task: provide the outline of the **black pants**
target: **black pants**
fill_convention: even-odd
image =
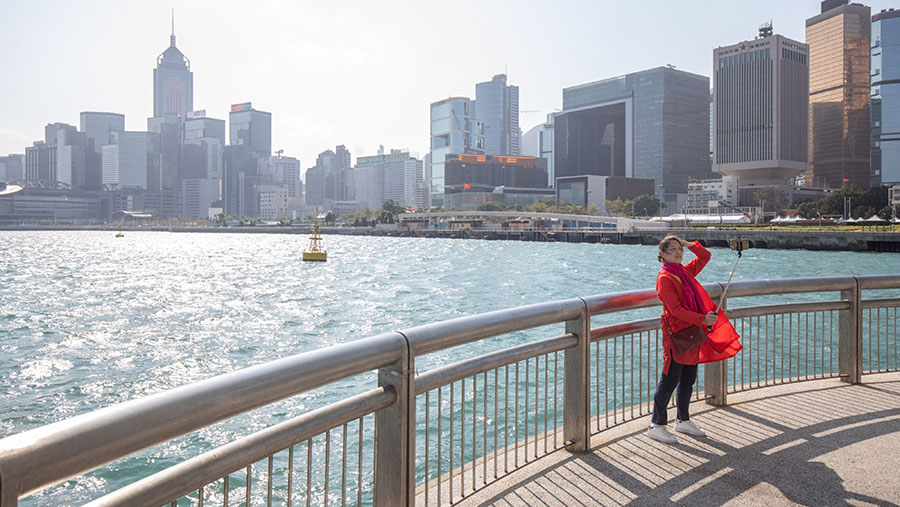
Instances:
[[[693,385],[697,377],[698,365],[683,365],[671,360],[667,374],[662,374],[654,396],[654,406],[651,422],[657,425],[667,425],[667,408],[673,392],[677,389],[676,397],[677,417],[679,421],[689,421],[689,406]]]

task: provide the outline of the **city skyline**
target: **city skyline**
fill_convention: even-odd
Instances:
[[[272,147],[299,159],[303,168],[313,166],[318,153],[342,143],[356,156],[376,155],[379,146],[409,150],[421,159],[429,150],[429,104],[451,96],[475,96],[475,85],[505,71],[510,85],[519,86],[522,132],[544,121],[547,114],[561,108],[563,88],[670,64],[687,71],[711,77],[713,49],[755,36],[759,25],[772,19],[775,33],[804,42],[805,20],[820,12],[820,1],[781,3],[766,1],[736,6],[688,2],[684,3],[652,2],[635,5],[566,2],[560,5],[520,5],[512,2],[455,4],[453,13],[436,6],[402,2],[386,7],[354,2],[337,11],[322,5],[264,2],[249,12],[230,2],[174,2],[168,5],[121,4],[102,0],[83,7],[54,1],[42,4],[3,4],[0,13],[9,22],[0,39],[9,50],[0,55],[1,68],[12,69],[0,83],[0,156],[20,152],[42,137],[45,124],[59,122],[77,125],[81,111],[105,111],[124,114],[126,130],[144,131],[153,111],[152,71],[158,55],[168,47],[173,9],[178,47],[190,60],[194,79],[194,109],[205,109],[210,117],[226,120],[231,104],[252,101],[254,107],[272,113]],[[889,1],[867,2],[874,14],[892,6]]]

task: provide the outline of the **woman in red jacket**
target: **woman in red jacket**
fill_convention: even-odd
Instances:
[[[700,362],[707,362],[701,356],[702,345],[679,353],[673,346],[669,332],[675,332],[693,325],[707,327],[717,323],[719,317],[712,310],[709,297],[694,279],[710,260],[711,253],[698,242],[690,243],[672,234],[660,242],[658,258],[663,264],[657,279],[657,294],[663,305],[662,323],[664,362],[661,377],[655,392],[652,419],[647,434],[652,439],[666,443],[676,443],[677,437],[667,430],[667,408],[673,392],[676,391],[677,420],[674,431],[694,436],[705,436],[705,432],[690,421],[689,408],[690,398]],[[686,265],[682,265],[685,246],[697,257]]]

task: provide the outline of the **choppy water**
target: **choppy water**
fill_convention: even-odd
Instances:
[[[419,324],[520,305],[614,291],[653,287],[658,266],[655,247],[640,246],[336,236],[325,236],[328,263],[303,263],[298,260],[306,238],[298,235],[129,232],[119,240],[110,232],[0,232],[0,438],[101,407],[288,355]],[[132,476],[182,460],[189,446],[199,440],[207,445],[220,444],[236,433],[246,434],[299,411],[329,402],[329,391],[316,391],[187,439],[179,440],[22,503],[48,505],[79,503]],[[898,254],[769,250],[746,251],[734,279],[830,276],[897,272],[900,266]],[[732,252],[713,248],[713,260],[701,276],[701,282],[724,281],[736,260]],[[372,388],[371,377],[347,381],[348,389]],[[437,353],[430,361],[439,362],[448,357]]]

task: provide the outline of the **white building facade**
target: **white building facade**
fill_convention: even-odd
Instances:
[[[111,144],[102,147],[102,184],[123,188],[132,188],[147,189],[148,174],[154,174],[158,169],[158,162],[157,145],[158,135],[148,132],[113,132]]]

